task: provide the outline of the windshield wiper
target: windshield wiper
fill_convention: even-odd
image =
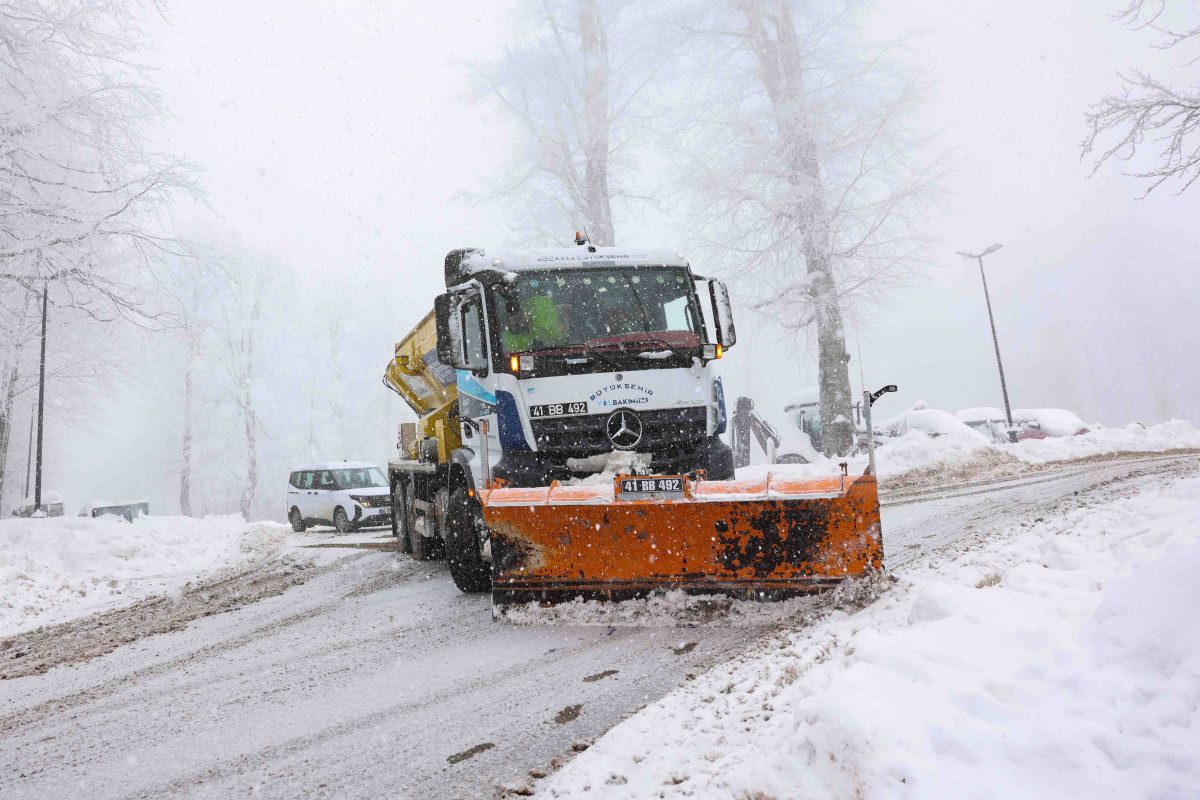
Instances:
[[[584,348],[590,353],[600,360],[608,364],[618,371],[622,369],[621,365],[616,361],[603,353],[585,341],[577,345]]]
[[[625,345],[640,347],[644,347],[648,345],[658,345],[661,350],[670,351],[671,354],[676,354],[678,347],[670,344],[662,338],[653,336],[647,336],[632,341],[621,343]]]

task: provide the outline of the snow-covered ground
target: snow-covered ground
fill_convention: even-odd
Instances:
[[[0,638],[47,624],[59,622],[153,594],[171,591],[205,572],[233,566],[267,556],[285,546],[287,527],[271,523],[248,524],[239,516],[209,517],[202,519],[182,517],[139,517],[132,524],[116,516],[96,518],[64,517],[41,519],[13,519],[0,521]]]
[[[1146,428],[1136,424],[1120,428],[1100,428],[1083,435],[1022,441],[1014,444],[993,444],[974,432],[933,437],[913,428],[876,449],[877,466],[883,488],[920,483],[935,484],[974,479],[1017,476],[1049,463],[1126,453],[1164,452],[1181,449],[1200,449],[1200,431],[1190,421],[1172,420]],[[805,465],[758,465],[738,469],[738,478],[762,477],[768,472],[801,477],[838,474],[840,461],[847,461],[851,474],[863,474],[869,461],[866,454],[844,459],[828,459]]]
[[[855,613],[834,612],[815,626],[783,635],[679,688],[614,729],[541,786],[539,796],[558,798],[833,798],[866,797],[973,798],[1194,798],[1200,786],[1200,625],[1200,477],[1142,479],[1114,499],[1079,501],[1070,509],[1015,524],[983,546],[913,568],[875,604]]]

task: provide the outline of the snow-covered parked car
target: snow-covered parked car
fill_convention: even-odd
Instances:
[[[875,425],[877,437],[881,435],[891,437],[902,436],[912,430],[917,430],[931,437],[949,435],[964,436],[986,442],[991,441],[988,437],[960,421],[953,415],[947,412],[929,408],[923,401],[919,401],[909,409],[893,417]]]
[[[794,395],[784,404],[783,413],[784,422],[779,431],[781,442],[775,453],[777,463],[813,463],[821,458],[820,438],[819,391],[816,387],[800,391]]]
[[[783,424],[778,431],[781,441],[776,450],[776,463],[812,463],[822,458],[821,451],[821,423],[818,388],[814,387],[795,393],[783,406]],[[853,407],[858,451],[865,451],[868,443],[865,423],[860,402],[856,402]],[[885,434],[880,434],[880,426],[875,426],[875,447],[886,444]]]
[[[1013,411],[1013,421],[1021,430],[1018,435],[1018,440],[1031,439],[1042,439],[1050,437],[1065,437],[1089,433],[1089,427],[1074,413],[1061,409],[1019,409]]]
[[[960,410],[955,416],[958,420],[987,438],[994,443],[1005,443],[1009,442],[1007,430],[1007,419],[1003,410],[992,407],[978,407]]]
[[[356,528],[391,525],[392,501],[386,478],[380,467],[364,462],[333,462],[301,466],[291,471],[287,493],[287,514],[294,531],[302,532],[309,526],[324,524],[333,525],[339,532],[346,533]]]

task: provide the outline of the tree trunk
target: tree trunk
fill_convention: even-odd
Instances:
[[[239,389],[239,405],[242,411],[248,463],[247,481],[243,491],[241,502],[241,514],[248,522],[251,518],[252,504],[257,491],[258,469],[256,447],[256,416],[253,402],[252,387],[252,377],[254,373],[254,336],[253,321],[245,334],[243,345],[245,357],[245,373]],[[252,320],[257,321],[258,316],[256,312]]]
[[[0,397],[3,397],[3,406],[0,410],[0,504],[3,500],[7,473],[6,464],[13,426],[12,416],[20,373],[21,355],[25,344],[24,327],[33,294],[26,292],[20,316],[15,321],[9,352],[10,370],[7,363],[4,374],[0,378],[4,382],[0,387]]]
[[[608,47],[605,28],[595,0],[581,0],[579,10],[580,32],[584,65],[583,89],[585,174],[584,179],[584,226],[592,243],[601,246],[614,246],[615,240],[608,181],[609,136]]]
[[[757,57],[762,81],[770,99],[780,138],[780,148],[793,198],[789,210],[801,238],[806,271],[812,277],[808,285],[817,331],[822,451],[827,456],[847,456],[855,443],[848,364],[850,358],[846,345],[840,302],[832,266],[831,222],[813,127],[804,86],[804,64],[792,14],[792,0],[732,0],[747,20],[747,40]]]
[[[10,371],[6,368],[3,375],[3,406],[0,410],[0,503],[3,499],[7,472],[6,467],[11,439],[12,426],[12,416],[16,391],[16,386],[19,374],[15,361]]]
[[[180,493],[180,509],[183,516],[192,516],[191,495],[193,443],[193,413],[192,409],[194,389],[194,379],[195,363],[198,356],[195,337],[189,333],[188,338],[188,360],[185,375],[184,414],[184,427],[181,454]]]

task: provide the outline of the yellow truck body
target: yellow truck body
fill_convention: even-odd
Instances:
[[[384,382],[400,395],[419,417],[412,436],[401,435],[399,444],[402,459],[419,460],[421,440],[432,439],[437,443],[437,463],[446,463],[451,453],[461,445],[458,422],[456,376],[455,370],[440,363],[437,359],[437,339],[434,313],[432,309],[402,340],[396,343],[394,357],[385,370]]]

